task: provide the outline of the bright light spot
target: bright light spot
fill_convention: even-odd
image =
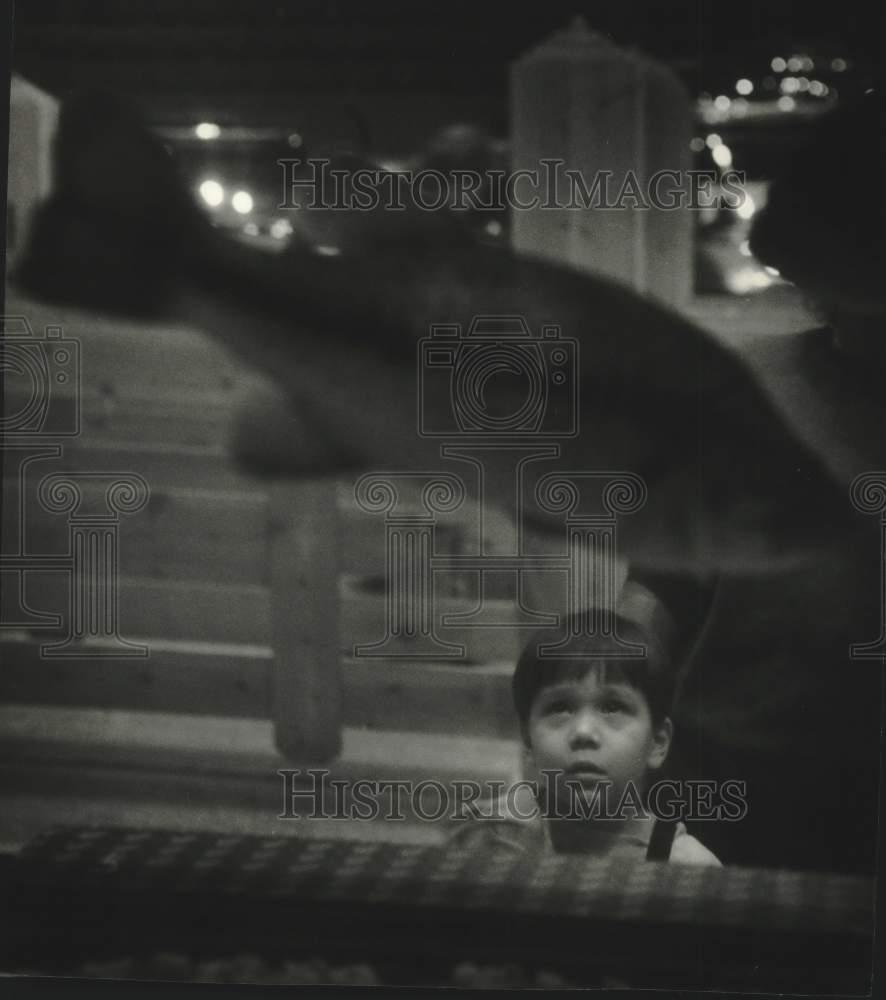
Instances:
[[[803,92],[808,91],[810,86],[810,81],[805,77],[800,77],[797,81],[798,91]]]
[[[254,202],[252,197],[247,191],[239,190],[232,195],[231,204],[235,211],[241,214],[247,214],[252,210]]]
[[[793,97],[787,96],[783,96],[778,99],[777,104],[780,111],[791,111],[795,109],[796,103]]]
[[[746,239],[740,242],[739,249],[739,253],[743,256],[748,257],[752,256],[749,244],[749,240]]]
[[[793,77],[787,77],[782,79],[780,86],[782,93],[787,94],[792,94],[797,92],[799,88],[799,82],[797,78]]]
[[[738,294],[743,294],[768,287],[773,283],[771,277],[764,271],[748,266],[735,271],[729,277],[728,282],[731,292]]]
[[[387,161],[383,161],[378,164],[379,169],[388,173],[397,174],[406,172],[403,164],[397,161],[389,160]]]
[[[705,140],[699,137],[694,137],[690,142],[690,149],[694,152],[700,152],[704,150],[705,146]]]
[[[743,116],[747,113],[749,105],[746,99],[739,97],[733,101],[732,109],[733,113],[739,116]]]
[[[805,55],[800,57],[801,61],[801,69],[806,72],[811,71],[814,67],[814,62],[812,58]]]
[[[820,80],[811,80],[809,86],[809,91],[810,95],[818,97],[824,96],[826,92],[826,87]]]
[[[214,180],[208,179],[202,182],[199,187],[199,192],[204,201],[211,207],[218,207],[224,200],[224,189],[220,183]]]
[[[722,142],[720,135],[715,133],[711,133],[705,138],[705,143],[709,149],[713,149],[720,145]]]
[[[722,168],[727,168],[731,166],[733,161],[731,151],[727,145],[721,143],[712,150],[712,156],[716,164]]]
[[[800,72],[803,67],[803,61],[801,57],[797,56],[791,56],[787,62],[787,69],[793,73]]]
[[[754,214],[756,210],[756,205],[750,194],[744,191],[742,200],[735,210],[739,218],[746,220],[751,218]]]
[[[781,57],[776,57],[771,60],[771,68],[774,72],[779,73],[784,72],[787,67],[786,61]]]
[[[843,72],[847,69],[848,65],[845,59],[838,57],[831,60],[831,67],[834,72]]]
[[[249,222],[244,225],[243,230],[246,235],[253,236],[257,236],[259,233],[259,229],[257,224],[253,222]]]
[[[486,232],[489,236],[496,237],[500,236],[502,232],[502,226],[500,222],[496,220],[490,220],[484,227]]]
[[[303,143],[303,138],[299,133],[295,132],[288,136],[287,141],[288,145],[292,148],[300,148]]]
[[[277,219],[270,225],[270,235],[277,239],[283,239],[292,233],[293,228],[290,222],[285,219]]]
[[[317,255],[326,256],[337,256],[341,254],[340,248],[332,245],[318,245],[314,248]]]
[[[735,87],[738,94],[746,96],[752,93],[754,88],[753,82],[746,78],[742,78],[737,81]]]
[[[780,271],[777,269],[766,265],[765,270],[768,274],[776,277],[780,277]]]
[[[725,95],[718,95],[714,101],[714,107],[720,111],[726,111],[730,109],[731,101],[729,97]]]
[[[208,122],[200,122],[195,128],[195,133],[198,138],[202,140],[212,140],[218,138],[220,134],[220,129],[217,124]]]

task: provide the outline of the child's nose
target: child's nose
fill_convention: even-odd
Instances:
[[[595,744],[599,743],[600,735],[599,719],[595,713],[589,710],[575,712],[571,734],[572,743],[590,743]]]

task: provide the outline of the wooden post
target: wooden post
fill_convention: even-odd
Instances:
[[[11,268],[24,243],[34,208],[49,193],[52,181],[51,146],[58,116],[58,101],[15,73],[10,84],[10,131],[9,135],[8,182],[7,267]]]
[[[276,746],[283,755],[300,764],[321,764],[336,757],[341,749],[343,690],[338,637],[340,538],[336,483],[332,480],[285,480],[272,484],[270,504],[270,582],[272,594],[272,641],[274,658],[271,713],[274,720]]]
[[[539,172],[538,190],[518,189],[518,197],[526,204],[534,192],[545,207],[512,210],[512,239],[515,250],[610,277],[677,308],[685,304],[692,291],[692,214],[688,207],[661,208],[686,187],[690,158],[691,114],[689,95],[677,77],[666,67],[593,33],[579,17],[567,30],[555,34],[513,64],[511,76],[511,126],[514,169]],[[585,207],[582,189],[566,175],[571,170],[584,185],[591,207]],[[563,161],[558,169],[543,164],[553,160]]]

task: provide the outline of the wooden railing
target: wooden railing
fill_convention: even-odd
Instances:
[[[227,450],[230,422],[241,400],[260,385],[207,337],[190,330],[143,326],[11,300],[6,309],[26,316],[37,339],[49,323],[80,344],[81,370],[79,386],[54,387],[45,434],[7,437],[23,447],[6,452],[3,487],[4,535],[1,701],[20,703],[141,710],[273,719],[278,748],[291,759],[321,761],[336,756],[343,726],[509,738],[515,734],[508,685],[520,637],[518,630],[473,631],[468,647],[469,660],[443,663],[354,658],[353,647],[384,634],[384,521],[357,508],[349,481],[256,478],[238,470]],[[107,481],[81,474],[137,474],[148,485],[149,497],[141,510],[119,517],[117,617],[121,637],[147,648],[147,657],[105,658],[100,638],[87,637],[72,658],[47,658],[44,650],[70,627],[72,580],[64,559],[69,550],[70,519],[40,502],[40,483],[59,472],[78,482],[84,508],[98,511]],[[12,627],[21,597],[33,611],[57,616],[58,628]],[[7,379],[6,423],[27,404],[28,384]],[[23,475],[15,463],[32,444],[58,445],[60,454],[31,461]],[[79,435],[55,437],[52,431],[70,424],[79,409]],[[7,556],[17,551],[53,558],[48,563],[25,557],[13,566]],[[453,598],[451,607],[468,609],[470,600]]]

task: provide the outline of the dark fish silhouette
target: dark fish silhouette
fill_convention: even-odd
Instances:
[[[126,105],[90,94],[63,106],[57,134],[55,192],[35,217],[30,242],[13,279],[33,297],[125,313],[178,318],[197,324],[277,382],[286,401],[265,410],[267,422],[242,421],[235,445],[239,459],[256,471],[308,475],[376,470],[440,469],[439,440],[418,434],[419,345],[433,324],[460,324],[465,331],[476,316],[520,316],[534,334],[551,323],[577,342],[578,435],[561,440],[561,457],[544,471],[627,471],[644,479],[649,494],[643,508],[620,521],[620,545],[635,564],[685,569],[750,571],[795,565],[837,549],[857,525],[845,491],[831,479],[814,453],[791,434],[743,363],[700,327],[615,283],[481,244],[451,216],[408,213],[401,224],[378,212],[343,221],[338,256],[321,255],[299,242],[289,253],[274,255],[248,247],[212,226],[178,178],[170,155]],[[525,386],[505,377],[484,386],[489,413],[515,413],[525,401]],[[562,536],[562,514],[548,515],[529,504],[522,513],[533,529]],[[487,497],[513,515],[516,502],[512,483],[490,478]],[[429,417],[440,425],[452,419],[445,399]],[[385,234],[374,246],[373,226]]]

